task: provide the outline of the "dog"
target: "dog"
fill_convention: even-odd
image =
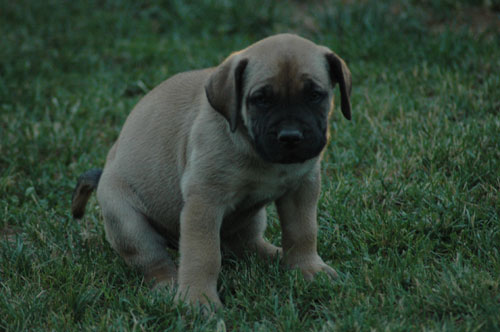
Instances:
[[[240,257],[252,252],[266,259],[281,257],[285,266],[300,270],[305,278],[311,280],[318,271],[335,278],[336,272],[321,259],[317,252],[317,204],[320,192],[320,159],[328,139],[328,121],[333,105],[334,86],[339,85],[341,110],[346,119],[351,120],[351,73],[345,62],[328,48],[292,34],[278,34],[259,41],[245,49],[232,54],[217,67],[180,73],[166,80],[147,94],[130,113],[117,140],[110,150],[103,170],[95,169],[83,174],[79,179],[72,198],[72,213],[75,218],[81,218],[90,195],[97,188],[97,199],[102,211],[107,240],[127,263],[142,270],[146,281],[151,281],[155,287],[177,284],[176,301],[217,308],[222,306],[216,287],[221,265],[221,250],[227,250]],[[263,237],[266,226],[266,206],[272,202],[276,205],[282,232],[282,249],[266,242]],[[178,248],[180,253],[179,269],[167,254],[166,246]]]

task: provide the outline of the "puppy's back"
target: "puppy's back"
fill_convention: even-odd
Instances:
[[[143,151],[150,155],[156,152],[163,155],[178,156],[172,151],[167,152],[163,149],[173,147],[179,144],[166,144],[165,140],[182,140],[186,138],[192,124],[200,109],[200,104],[204,95],[204,84],[208,76],[214,69],[206,69],[186,72],[175,75],[160,84],[142,98],[127,117],[117,141],[115,158],[129,157],[133,149],[132,155],[136,155]]]
[[[140,100],[129,115],[121,131],[118,139],[109,153],[101,180],[102,184],[108,184],[112,182],[120,182],[129,198],[136,201],[136,206],[146,215],[154,219],[164,219],[163,223],[177,222],[182,204],[182,197],[180,191],[180,179],[185,168],[189,134],[194,121],[199,112],[205,96],[204,85],[207,77],[214,69],[206,69],[178,74],[161,83]],[[145,197],[155,197],[155,200],[141,199]]]

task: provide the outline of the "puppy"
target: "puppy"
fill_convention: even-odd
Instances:
[[[142,269],[146,278],[158,285],[178,283],[176,298],[193,304],[221,306],[216,288],[221,264],[221,247],[239,255],[252,251],[265,258],[282,256],[285,266],[299,269],[307,280],[322,271],[334,277],[337,273],[322,261],[317,252],[317,204],[320,191],[320,159],[328,138],[328,118],[333,106],[333,88],[339,84],[342,114],[351,119],[351,74],[344,61],[332,51],[295,35],[279,34],[264,39],[241,51],[232,54],[217,67],[181,73],[166,80],[146,95],[130,113],[118,138],[110,150],[103,170],[91,170],[80,177],[73,196],[72,209],[74,217],[81,218],[92,189],[97,188],[97,198],[102,211],[107,239],[113,248],[131,265]],[[263,236],[266,225],[266,205],[272,202],[276,204],[282,231],[282,249],[265,241]],[[178,270],[164,248],[169,245],[180,249],[180,262]]]

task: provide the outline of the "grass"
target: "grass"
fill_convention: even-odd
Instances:
[[[423,330],[468,331],[500,329],[500,85],[499,2],[491,1],[478,6],[471,1],[318,1],[306,6],[302,2],[218,1],[43,1],[0,1],[0,227],[0,330],[231,330],[246,331]],[[106,154],[132,107],[148,90],[176,72],[216,65],[228,54],[272,33],[292,31],[332,48],[346,60],[353,74],[353,122],[345,121],[337,108],[331,120],[331,141],[323,161],[323,189],[319,208],[319,254],[341,274],[339,280],[331,281],[323,275],[309,284],[295,271],[283,271],[277,262],[268,264],[251,257],[248,262],[225,259],[218,287],[226,309],[207,319],[174,304],[172,292],[151,293],[139,273],[127,267],[106,242],[98,206],[93,197],[83,221],[72,220],[68,205],[77,176],[85,170],[103,165]],[[280,233],[274,210],[270,207],[270,225],[266,234],[273,243],[280,244]]]

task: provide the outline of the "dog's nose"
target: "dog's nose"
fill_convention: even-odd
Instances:
[[[282,129],[278,134],[277,138],[280,143],[283,143],[287,145],[295,145],[302,141],[304,137],[303,136],[302,132],[296,129]]]

